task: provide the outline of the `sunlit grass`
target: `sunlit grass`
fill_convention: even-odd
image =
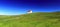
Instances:
[[[27,14],[14,16],[0,16],[0,27],[60,27],[60,13],[42,13],[38,12],[38,13]]]

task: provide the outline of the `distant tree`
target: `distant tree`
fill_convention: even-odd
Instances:
[[[60,13],[60,11],[56,11],[56,13]]]
[[[28,10],[27,13],[30,13],[28,14],[32,13],[32,10]]]
[[[53,13],[53,14],[60,15],[60,11],[56,11],[54,12]]]

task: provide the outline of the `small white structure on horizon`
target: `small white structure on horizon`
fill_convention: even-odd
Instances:
[[[28,10],[27,12],[28,14],[32,13],[32,10]]]

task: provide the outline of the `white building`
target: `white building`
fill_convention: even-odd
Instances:
[[[32,10],[28,10],[27,12],[28,14],[32,13]]]

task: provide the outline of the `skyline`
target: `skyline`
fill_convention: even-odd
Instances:
[[[28,11],[26,10],[32,10],[34,12],[51,12],[56,11],[60,11],[60,0],[0,0],[0,15],[4,15],[2,14],[7,15],[5,14],[11,15],[24,14]]]

